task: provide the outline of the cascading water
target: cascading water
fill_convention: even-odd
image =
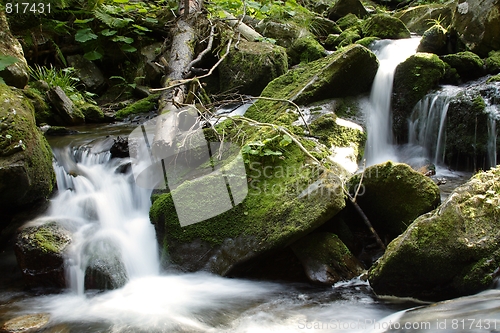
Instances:
[[[376,41],[372,49],[377,56],[380,65],[374,80],[370,96],[370,101],[367,112],[367,130],[368,136],[365,149],[365,155],[367,166],[383,162],[390,159],[397,160],[394,148],[392,128],[391,101],[394,73],[397,66],[399,64],[415,53],[421,38],[409,38],[411,39],[387,40]]]

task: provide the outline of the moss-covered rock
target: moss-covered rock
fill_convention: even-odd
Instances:
[[[414,170],[406,164],[389,162],[377,165],[366,168],[361,188],[358,195],[357,201],[375,228],[382,234],[387,234],[392,239],[402,233],[412,223],[415,218],[436,208],[440,202],[440,192],[436,184],[429,178]],[[349,181],[353,188],[359,184],[360,175],[356,175]]]
[[[287,54],[290,60],[290,65],[295,65],[301,63],[307,63],[321,58],[327,55],[326,51],[322,45],[311,35],[307,35],[302,37],[297,38],[289,48],[287,48]]]
[[[64,268],[65,252],[71,242],[71,234],[60,225],[54,222],[50,222],[42,225],[27,227],[19,231],[14,248],[18,263],[22,271],[25,280],[28,286],[33,287],[37,287],[44,286],[62,288],[66,286],[65,272]]]
[[[405,138],[407,134],[407,121],[415,104],[428,93],[430,89],[436,87],[439,81],[445,75],[445,64],[437,55],[428,53],[417,53],[406,60],[397,66],[394,77],[392,102],[393,110],[393,123],[395,134],[400,138]]]
[[[378,68],[378,62],[375,55],[365,47],[358,45],[351,45],[326,57],[291,70],[269,83],[262,93],[262,96],[290,100],[300,104],[305,104],[329,98],[349,96],[353,96],[369,90],[374,77]],[[247,110],[246,116],[259,121],[289,124],[299,118],[297,114],[291,109],[289,104],[278,101],[259,100]]]
[[[351,44],[361,39],[361,33],[357,27],[352,27],[354,28],[349,28],[345,30],[336,38],[334,44],[332,44],[336,47],[343,47]]]
[[[48,90],[46,94],[47,98],[50,103],[52,107],[53,113],[53,117],[55,120],[57,125],[77,125],[85,123],[85,118],[83,114],[79,108],[75,104],[66,94],[61,87],[57,86]]]
[[[277,22],[270,20],[264,20],[257,25],[256,28],[257,31],[267,38],[271,38],[275,40],[277,45],[287,48],[291,46],[295,40],[301,36],[303,30],[298,25],[293,22]]]
[[[38,125],[43,124],[53,124],[56,122],[54,121],[52,111],[49,105],[44,98],[44,96],[37,90],[28,86],[23,91],[24,95],[29,98],[34,107],[36,124]]]
[[[7,19],[5,9],[0,12],[0,57],[4,57],[6,56],[15,58],[17,61],[0,71],[0,76],[6,84],[19,88],[23,88],[28,82],[29,78],[28,69],[28,65],[24,57],[24,53],[21,45],[17,39],[11,33]]]
[[[435,24],[437,19],[444,28],[451,24],[453,7],[446,4],[440,4],[434,3],[430,4],[409,7],[395,13],[394,16],[400,19],[407,27],[410,31],[421,35],[425,33],[431,26]]]
[[[487,73],[491,74],[495,74],[500,73],[500,51],[492,51],[488,54],[488,58],[486,58],[484,62],[485,64]]]
[[[422,52],[433,53],[439,55],[445,54],[447,51],[447,31],[440,25],[436,24],[431,27],[425,31],[423,35],[419,45],[416,52]]]
[[[100,123],[104,121],[105,121],[105,116],[101,108],[94,104],[88,103],[86,102],[79,106],[80,111],[82,112],[85,118],[85,122],[88,123]]]
[[[55,181],[55,177],[52,165],[52,153],[50,147],[35,123],[33,106],[20,90],[11,89],[4,84],[0,84],[0,198],[2,202],[0,211],[16,212],[38,201],[46,199],[52,192]]]
[[[453,4],[454,11],[453,20],[451,24],[451,28],[456,31],[459,39],[465,46],[466,49],[477,54],[481,57],[486,57],[490,51],[496,50],[500,50],[500,4],[496,1],[490,0],[486,1],[476,0],[459,0],[457,5]]]
[[[355,43],[363,46],[369,48],[373,42],[374,42],[380,39],[377,37],[365,37],[361,39],[356,41]]]
[[[487,81],[488,83],[495,82],[500,82],[500,74],[497,74],[497,75],[490,77]]]
[[[399,19],[395,17],[385,14],[376,14],[367,19],[364,24],[363,28],[363,32],[364,36],[369,37],[377,37],[383,39],[393,39],[410,38],[410,32],[403,22]]]
[[[330,9],[328,14],[328,18],[334,21],[336,21],[341,18],[349,14],[353,14],[361,18],[365,17],[368,13],[362,3],[358,0],[338,0],[340,1],[335,1],[333,5]]]
[[[287,54],[284,48],[269,43],[259,42],[251,42],[241,41],[238,45],[238,49],[233,48],[229,54],[219,66],[220,87],[222,91],[229,91],[256,96],[258,96],[270,81],[283,74],[288,70]]]
[[[341,28],[340,29],[344,30],[355,27],[361,29],[362,29],[362,25],[364,21],[354,14],[350,13],[352,14],[348,14],[345,16],[336,21],[337,25]]]
[[[115,117],[116,119],[121,120],[125,119],[127,117],[132,115],[150,112],[158,108],[158,104],[159,94],[154,94],[149,96],[127,106],[123,108],[116,112]]]
[[[451,54],[442,56],[441,59],[446,63],[452,68],[455,69],[460,78],[464,81],[473,79],[478,78],[484,74],[484,64],[481,58],[477,55],[468,51]]]
[[[467,183],[457,188],[438,209],[421,216],[401,235],[389,244],[385,253],[370,270],[369,275],[370,284],[376,293],[386,295],[407,296],[430,300],[447,299],[478,292],[490,286],[500,263],[500,251],[498,251],[500,214],[499,208],[500,198],[500,169],[496,168],[476,175]]]
[[[316,37],[324,37],[330,34],[338,34],[342,32],[342,30],[336,22],[320,16],[315,16],[311,21],[309,29]]]
[[[350,280],[360,274],[363,270],[360,263],[351,253],[344,243],[335,234],[324,232],[317,232],[306,236],[291,245],[292,249],[301,262],[307,275],[311,282],[331,285],[339,281],[346,280]]]

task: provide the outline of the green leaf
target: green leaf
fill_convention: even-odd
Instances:
[[[124,4],[129,2],[129,0],[113,0],[113,2],[117,3]]]
[[[123,81],[126,82],[125,78],[124,78],[121,76],[112,76],[108,79],[118,79]]]
[[[143,20],[148,23],[154,24],[158,23],[158,20],[153,18],[148,17]]]
[[[112,41],[117,42],[123,42],[127,44],[130,44],[134,42],[134,39],[130,37],[125,37],[120,35],[113,38],[112,37]]]
[[[0,71],[3,70],[9,66],[19,61],[19,59],[18,58],[7,55],[0,55]]]
[[[6,84],[3,78],[1,76],[0,79],[0,84]]]
[[[86,42],[90,40],[96,39],[99,37],[95,34],[94,34],[91,28],[84,28],[86,29],[81,29],[76,32],[75,37],[75,41],[82,43]]]
[[[133,27],[141,31],[150,32],[151,30],[145,27],[139,25],[133,24],[132,25]]]
[[[115,30],[105,29],[101,31],[101,34],[104,36],[112,36],[116,34],[118,32]]]
[[[136,51],[138,50],[134,47],[130,45],[126,44],[125,44],[120,47],[122,51],[126,52],[130,52],[131,53]]]
[[[285,134],[282,139],[279,144],[281,147],[285,147],[292,143],[292,138],[289,136]]]
[[[94,20],[94,18],[90,18],[88,19],[83,19],[85,20],[77,19],[75,20],[74,23],[79,24],[85,24],[90,22]]]
[[[84,54],[84,57],[89,60],[92,61],[101,59],[103,56],[104,55],[99,52],[94,50],[95,51],[91,51]]]

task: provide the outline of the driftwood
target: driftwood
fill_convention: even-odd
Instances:
[[[225,12],[224,13],[226,16],[227,22],[236,32],[240,33],[243,37],[249,41],[256,41],[263,38],[263,36],[247,25],[239,20],[235,17],[229,13]]]

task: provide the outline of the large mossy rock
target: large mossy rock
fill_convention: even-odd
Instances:
[[[447,31],[440,25],[434,25],[425,31],[422,37],[419,45],[416,52],[420,52],[433,53],[439,55],[444,55],[447,51],[447,38],[448,40]]]
[[[392,239],[399,235],[419,216],[436,208],[440,202],[440,192],[436,184],[429,178],[414,170],[410,166],[400,163],[388,162],[369,167],[365,170],[362,184],[357,201],[375,228],[381,233],[386,234]],[[353,194],[361,176],[359,174],[350,179]]]
[[[351,45],[326,57],[310,63],[302,65],[289,71],[285,74],[270,82],[261,95],[267,97],[291,100],[298,104],[307,104],[329,98],[353,96],[369,90],[378,68],[378,62],[375,55],[368,49],[360,45]],[[283,113],[283,110],[290,106],[279,101],[259,100],[247,110],[246,116],[262,122],[283,122],[288,123],[290,117],[298,118],[298,114]]]
[[[324,232],[319,232],[308,235],[291,245],[292,249],[301,262],[308,277],[311,282],[331,285],[339,281],[345,280],[349,280],[361,274],[363,270],[361,264],[351,253],[344,243],[335,234]]]
[[[395,17],[385,14],[376,14],[367,19],[364,24],[363,28],[363,32],[364,36],[377,37],[383,39],[393,39],[410,38],[410,32],[403,22],[399,19]]]
[[[0,12],[0,59],[1,59],[7,56],[17,59],[17,61],[4,69],[5,70],[0,71],[0,76],[6,84],[19,88],[23,88],[28,82],[29,78],[28,69],[28,65],[24,56],[23,50],[18,40],[11,33],[7,19],[5,9]]]
[[[31,287],[38,287],[42,286],[49,287],[62,288],[66,287],[65,268],[64,270],[65,253],[72,240],[71,235],[67,230],[60,225],[54,222],[50,222],[45,224],[36,226],[31,226],[24,228],[18,233],[14,247],[18,263],[22,271],[26,284]]]
[[[439,208],[418,218],[404,233],[390,243],[385,253],[369,271],[369,282],[377,294],[415,297],[420,299],[431,300],[449,299],[478,292],[489,287],[493,281],[500,262],[500,252],[498,245],[500,238],[500,188],[500,168],[476,174],[470,181],[454,190]]]
[[[365,17],[368,13],[362,3],[358,0],[337,0],[330,9],[327,17],[331,20],[336,21],[341,18],[349,14],[353,14],[361,18]]]
[[[408,131],[407,126],[407,121],[416,103],[428,93],[431,89],[436,87],[439,81],[445,75],[445,64],[437,55],[428,53],[417,53],[407,59],[396,67],[394,78],[392,102],[393,112],[393,128],[396,135],[399,138],[405,139]]]
[[[463,52],[459,52],[454,54],[450,54],[442,56],[441,59],[446,63],[453,69],[454,69],[461,79],[464,81],[475,79],[480,77],[485,74],[484,71],[484,62],[479,56],[474,53],[467,51]]]
[[[453,8],[451,6],[444,4],[427,4],[425,5],[413,6],[397,12],[393,15],[400,19],[407,27],[410,31],[421,35],[431,27],[435,22],[435,20],[439,20],[444,28],[451,24]]]
[[[306,35],[298,38],[293,42],[291,46],[287,48],[287,54],[290,60],[290,65],[295,65],[301,63],[307,63],[325,57],[327,53],[323,46],[315,39],[313,35]]]
[[[292,22],[277,22],[270,20],[265,20],[258,23],[255,29],[265,37],[275,39],[277,45],[287,48],[291,46],[296,39],[303,33],[301,28]]]
[[[219,66],[220,87],[222,91],[226,91],[237,92],[254,96],[258,96],[269,82],[286,72],[288,68],[287,54],[284,48],[269,43],[240,41],[237,49],[232,49],[229,54]]]
[[[486,58],[484,62],[485,62],[486,70],[489,74],[495,74],[500,73],[500,51],[492,51],[488,54],[488,58]]]
[[[12,213],[18,212],[37,202],[47,199],[53,189],[55,182],[55,176],[52,166],[52,153],[50,147],[35,123],[33,106],[20,90],[10,88],[4,84],[0,84],[0,179],[0,196],[2,204],[0,211]]]
[[[452,29],[456,31],[460,41],[465,45],[466,49],[475,53],[482,57],[486,57],[490,51],[496,50],[500,50],[500,3],[496,0],[459,0],[454,10],[452,25]]]

